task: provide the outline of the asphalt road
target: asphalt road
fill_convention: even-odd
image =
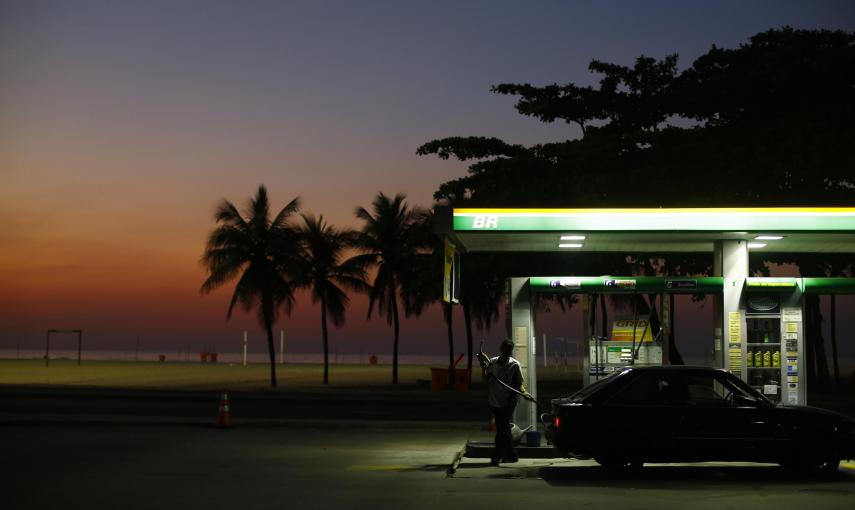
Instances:
[[[450,391],[434,393],[427,387],[403,385],[399,387],[333,387],[296,390],[285,392],[229,392],[231,412],[235,420],[291,420],[295,419],[348,420],[487,421],[490,416],[483,391],[460,393]],[[214,391],[157,391],[153,390],[21,387],[0,386],[0,419],[23,419],[37,422],[56,419],[87,420],[93,417],[105,417],[111,421],[120,418],[132,421],[155,419],[159,421],[210,423],[216,417],[221,393]]]
[[[0,487],[3,508],[30,509],[52,508],[123,509],[177,508],[234,509],[277,508],[305,509],[324,508],[357,509],[518,508],[675,508],[712,509],[851,508],[855,489],[855,466],[846,464],[831,478],[793,477],[775,466],[718,464],[646,466],[640,478],[629,480],[609,478],[592,462],[565,460],[523,460],[516,464],[491,467],[482,459],[463,459],[452,475],[447,470],[468,437],[484,434],[476,424],[431,424],[355,425],[342,421],[327,421],[323,424],[257,425],[224,430],[192,425],[145,426],[122,424],[18,424],[0,421],[0,456],[4,464]]]

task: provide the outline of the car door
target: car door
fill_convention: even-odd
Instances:
[[[641,375],[618,392],[602,405],[602,415],[601,432],[598,436],[600,450],[616,456],[640,458],[647,462],[666,461],[676,456],[674,408],[664,405],[660,393],[665,375],[653,371]]]
[[[772,428],[766,409],[747,403],[745,399],[735,399],[734,395],[743,393],[722,373],[710,371],[688,372],[674,377],[672,381],[678,396],[670,403],[679,409],[680,428],[678,442],[685,453],[696,460],[754,460],[763,456],[763,452],[769,447],[768,442],[773,439]]]

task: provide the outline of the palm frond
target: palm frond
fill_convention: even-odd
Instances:
[[[216,209],[215,212],[215,222],[223,224],[247,231],[249,228],[247,223],[243,217],[234,205],[230,201],[223,199]]]
[[[271,229],[277,229],[284,228],[287,226],[289,218],[300,209],[301,203],[300,197],[295,197],[275,216],[271,223]]]

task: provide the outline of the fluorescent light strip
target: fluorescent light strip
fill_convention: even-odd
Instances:
[[[770,235],[760,235],[753,238],[756,240],[778,240],[783,239],[784,236]]]
[[[583,243],[562,243],[557,245],[560,248],[579,248],[583,247]]]
[[[560,240],[565,241],[572,241],[585,240],[587,236],[583,235],[562,235],[561,237],[560,235]]]
[[[752,249],[758,248],[762,248],[766,246],[768,244],[764,243],[753,243],[749,242],[747,245],[747,248]]]

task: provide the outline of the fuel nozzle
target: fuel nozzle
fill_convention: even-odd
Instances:
[[[489,359],[483,351],[483,347],[484,341],[482,340],[479,346],[479,352],[475,355],[478,361],[482,368],[482,369],[486,370],[489,364]]]

